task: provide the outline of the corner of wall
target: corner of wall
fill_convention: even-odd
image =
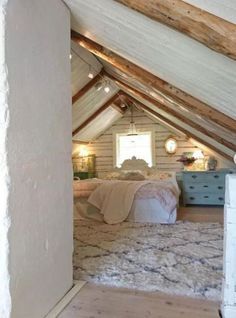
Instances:
[[[8,101],[8,91],[7,70],[5,60],[5,21],[6,11],[5,11],[8,0],[0,1],[0,194],[0,253],[0,303],[0,317],[10,318],[11,310],[10,282],[9,265],[9,249],[8,234],[10,225],[10,221],[8,211],[9,185],[10,181],[9,176],[6,145],[7,133],[9,122]]]

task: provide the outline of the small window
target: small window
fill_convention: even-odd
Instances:
[[[153,153],[152,148],[153,150],[152,143],[152,132],[141,132],[143,133],[138,133],[138,135],[132,136],[128,136],[124,134],[116,134],[116,167],[120,167],[124,160],[129,159],[130,159],[134,156],[138,159],[143,159],[147,162],[150,167],[153,165]]]

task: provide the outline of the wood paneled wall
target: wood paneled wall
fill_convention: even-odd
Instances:
[[[156,165],[159,169],[164,170],[178,171],[182,170],[182,164],[176,161],[180,157],[183,152],[190,152],[198,149],[192,144],[183,136],[178,136],[172,132],[167,128],[160,124],[155,122],[144,114],[145,113],[138,111],[134,111],[134,118],[136,126],[139,131],[148,131],[152,130],[155,135],[155,153]],[[128,111],[124,116],[114,124],[98,138],[87,146],[87,148],[90,154],[96,154],[96,170],[99,177],[114,168],[113,164],[114,160],[113,156],[114,152],[113,145],[113,135],[116,133],[123,133],[128,131],[130,119],[130,115]],[[165,141],[169,136],[174,136],[178,141],[178,149],[175,155],[168,155],[165,151],[164,145]]]
[[[176,161],[184,152],[193,152],[198,148],[195,142],[190,140],[183,135],[178,135],[165,126],[156,122],[141,111],[134,111],[134,118],[136,126],[139,131],[153,131],[155,135],[155,156],[157,168],[161,170],[181,171],[183,167],[182,164]],[[81,147],[85,147],[88,151],[89,154],[96,154],[96,171],[98,177],[103,177],[106,173],[114,168],[114,160],[113,137],[115,133],[123,133],[128,131],[130,120],[130,115],[128,111],[122,118],[115,123],[95,140],[86,145],[73,145],[72,156],[75,157],[79,154]],[[218,164],[217,168],[234,168],[235,166],[217,155],[217,154],[206,147],[202,145],[202,149],[205,155],[213,155],[218,160]],[[178,146],[176,154],[172,155],[167,154],[164,147],[165,141],[170,135],[176,138],[178,142]]]

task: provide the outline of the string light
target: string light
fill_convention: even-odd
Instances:
[[[83,58],[72,48],[71,47],[72,52],[77,56],[86,64],[89,66],[89,70],[88,77],[92,79],[93,77],[94,79],[94,73],[99,75],[101,79],[101,81],[97,82],[94,86],[97,91],[99,91],[103,88],[104,91],[107,95],[111,90],[111,86],[110,81],[107,80],[104,76],[100,74],[100,69],[97,69]],[[126,107],[128,109],[129,107],[127,103],[123,100],[121,95],[118,92],[118,97],[122,103],[121,107],[124,108]]]
[[[178,107],[183,107],[183,106],[170,99],[164,94],[159,91],[157,94],[154,90],[153,92],[153,87],[149,84],[147,84],[146,87],[147,87],[146,92],[154,98],[158,100],[159,101],[164,102],[164,100],[168,100],[175,105],[180,106]],[[97,69],[84,59],[72,48],[70,49],[85,63],[92,69],[101,77],[102,81],[104,81],[104,76],[103,76],[99,73],[101,69]],[[121,75],[125,77],[125,78],[129,78],[133,81],[136,79],[131,76],[129,76],[124,73],[124,74]],[[105,92],[108,93],[110,92],[110,87],[105,86],[104,89]],[[123,102],[121,107],[125,107],[129,108],[129,106],[124,102]],[[122,101],[120,94],[118,94],[118,98]],[[98,91],[101,90],[102,87],[99,86]],[[185,110],[187,111],[186,108]],[[124,105],[126,106],[123,106]]]
[[[91,80],[92,79],[94,78],[94,74],[93,74],[91,66],[89,66],[89,71],[88,76]]]
[[[105,85],[104,90],[107,94],[110,92],[110,88],[109,83],[108,81],[105,81]]]

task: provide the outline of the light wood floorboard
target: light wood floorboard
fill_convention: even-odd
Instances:
[[[185,220],[193,222],[218,222],[222,224],[223,224],[224,215],[223,212],[223,207],[211,207],[193,206],[183,207],[181,206],[178,210],[177,215],[177,219],[180,220]]]
[[[219,318],[218,312],[219,304],[212,302],[203,300],[166,295],[161,293],[135,291],[121,288],[114,288],[91,284],[86,284],[67,307],[59,316],[59,318]]]

